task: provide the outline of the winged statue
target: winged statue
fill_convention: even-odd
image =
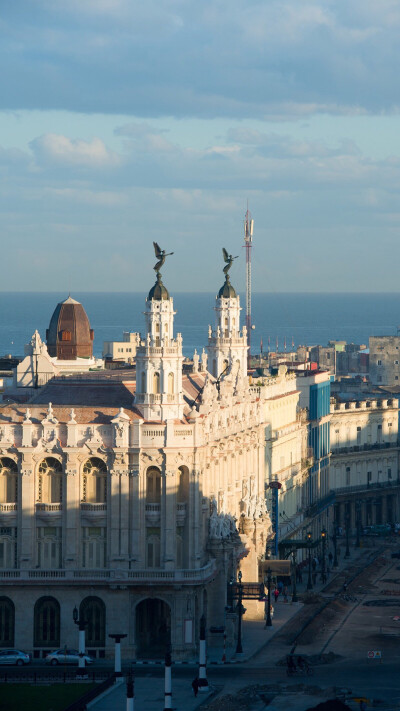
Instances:
[[[155,253],[156,258],[159,260],[153,268],[158,273],[163,265],[167,256],[174,254],[173,252],[167,254],[165,250],[161,250],[157,242],[153,242]]]
[[[234,259],[238,258],[238,256],[234,257],[230,254],[228,254],[227,250],[224,248],[222,248],[223,256],[224,260],[226,263],[225,267],[223,269],[223,273],[224,273],[226,277],[232,265]]]

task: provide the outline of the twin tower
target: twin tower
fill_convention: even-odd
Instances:
[[[185,405],[182,383],[182,336],[178,333],[174,339],[174,314],[173,299],[164,285],[156,265],[157,278],[146,299],[146,338],[137,349],[136,358],[136,385],[135,404],[146,420],[158,420],[182,419]],[[201,362],[201,371],[207,369],[214,378],[225,377],[233,372],[238,377],[246,378],[247,374],[247,335],[246,328],[240,329],[240,299],[230,281],[228,271],[225,266],[225,281],[218,293],[215,306],[216,318],[215,329],[209,327],[207,351],[208,355],[208,367],[204,357]]]

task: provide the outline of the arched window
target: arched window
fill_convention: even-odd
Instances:
[[[105,463],[101,458],[93,457],[87,460],[83,468],[83,479],[82,483],[83,487],[82,494],[82,501],[90,503],[105,503],[107,499],[107,467]]]
[[[42,597],[36,602],[34,610],[34,647],[58,647],[60,644],[60,606],[57,600],[52,597]]]
[[[0,459],[0,503],[17,503],[18,485],[18,468],[16,463],[11,458],[4,457]]]
[[[155,394],[159,394],[160,392],[160,373],[156,372],[153,376],[153,390]]]
[[[85,645],[88,647],[105,647],[106,619],[106,610],[104,602],[99,597],[86,597],[81,603],[80,608],[80,617],[82,617],[86,620],[87,624],[85,628]]]
[[[159,469],[155,467],[150,467],[147,472],[146,481],[146,503],[161,503],[161,473]]]
[[[171,371],[168,375],[168,392],[169,394],[173,394],[174,392],[174,375]]]
[[[154,533],[153,533],[147,537],[146,556],[146,564],[148,568],[160,568],[160,536]]]
[[[177,503],[184,503],[188,501],[189,491],[189,472],[186,466],[180,466],[179,469],[179,473],[177,495]]]
[[[52,457],[48,457],[40,462],[39,469],[38,492],[38,498],[39,502],[48,503],[62,503],[62,465],[58,460]]]
[[[2,596],[0,599],[0,647],[5,647],[14,646],[15,611],[14,603],[7,597]]]

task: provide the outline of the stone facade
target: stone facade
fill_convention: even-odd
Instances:
[[[381,386],[400,386],[400,336],[383,336],[381,337],[370,337],[369,342],[369,348],[370,352],[369,359],[369,379],[371,384]]]

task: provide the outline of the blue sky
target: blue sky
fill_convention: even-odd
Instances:
[[[133,0],[16,0],[2,5],[0,13],[0,187],[0,220],[3,246],[1,290],[141,291],[149,288],[153,279],[153,239],[175,254],[164,268],[164,279],[171,291],[215,291],[221,283],[221,246],[241,256],[231,273],[239,289],[244,287],[243,221],[247,199],[254,218],[253,285],[256,291],[398,291],[400,205],[399,110],[400,8],[397,0],[288,0],[261,2],[250,0],[163,0],[140,2]]]

